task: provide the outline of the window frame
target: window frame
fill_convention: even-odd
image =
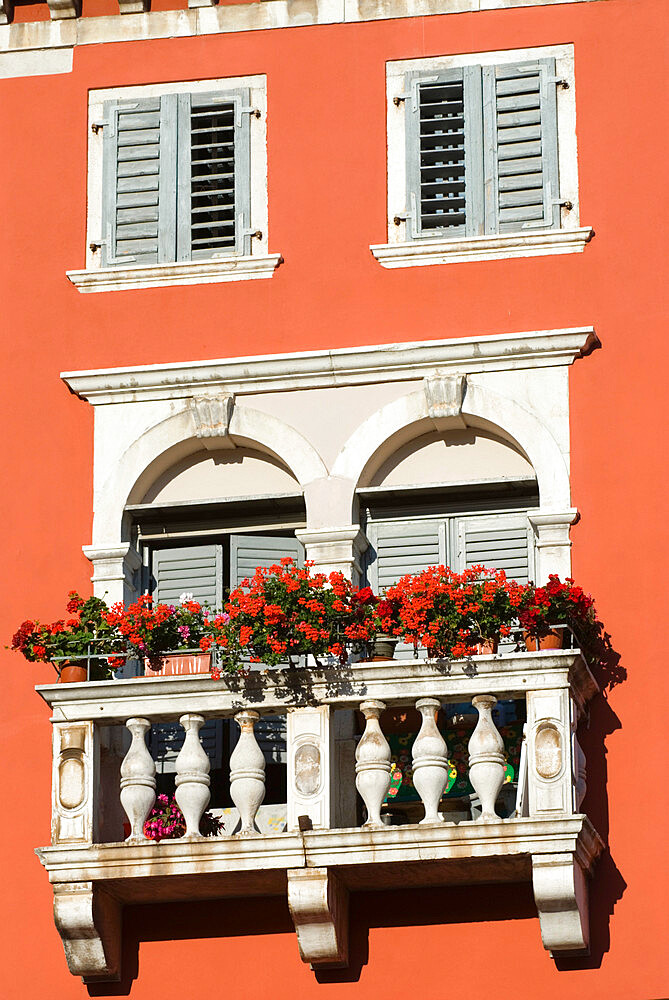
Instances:
[[[559,45],[393,61],[386,63],[387,104],[387,244],[371,245],[372,252],[382,265],[388,267],[455,262],[513,256],[532,256],[542,254],[581,251],[593,234],[591,227],[581,227],[579,205],[574,78],[574,45]],[[556,77],[567,86],[556,86],[559,191],[555,196],[560,202],[560,228],[529,228],[510,233],[486,232],[476,235],[458,233],[453,236],[426,234],[414,235],[409,217],[412,210],[409,194],[410,189],[407,116],[412,96],[407,90],[407,82],[431,76],[438,77],[481,66],[484,74],[487,68],[516,63],[543,62],[554,59]]]

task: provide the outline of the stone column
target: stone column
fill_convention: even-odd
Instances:
[[[578,519],[578,511],[573,508],[562,511],[538,511],[529,513],[528,517],[535,534],[536,561],[535,574],[535,583],[544,584],[551,573],[557,574],[563,579],[571,574],[571,542],[569,536],[570,528]]]
[[[361,558],[369,544],[366,537],[358,525],[349,525],[341,527],[328,527],[296,531],[296,536],[305,546],[307,559],[314,561],[316,570],[325,573],[340,571],[355,584],[359,584],[362,576],[362,565]]]
[[[137,575],[142,563],[139,554],[129,543],[122,543],[116,546],[105,547],[83,546],[83,552],[93,565],[92,581],[95,596],[105,599],[109,605],[118,602],[129,604],[136,600],[140,592]]]

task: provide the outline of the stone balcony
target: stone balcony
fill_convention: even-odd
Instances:
[[[400,871],[403,887],[532,881],[544,946],[554,954],[588,950],[588,873],[604,844],[579,809],[585,792],[585,761],[576,736],[577,721],[598,687],[577,649],[535,653],[508,653],[456,661],[397,660],[333,667],[259,671],[212,680],[208,675],[135,679],[41,686],[37,690],[52,709],[53,747],[52,844],[36,850],[53,886],[55,918],[71,972],[89,981],[119,979],[123,904],[286,894],[303,960],[316,968],[348,964],[348,893],[396,887]],[[145,734],[152,724],[178,721],[187,733],[176,763],[177,797],[189,827],[184,838],[159,842],[144,839],[143,825],[155,797],[155,765],[146,747]],[[204,720],[235,718],[242,732],[230,760],[230,789],[240,819],[222,835],[204,838],[196,831],[209,799],[209,761],[198,736]],[[390,748],[382,732],[383,710],[416,708],[423,720],[412,749],[413,782],[420,797],[420,822],[415,812],[400,825],[388,825],[386,798],[391,779]],[[286,716],[287,777],[286,832],[260,833],[255,823],[264,790],[264,760],[253,730],[260,716]],[[438,711],[472,701],[479,714],[469,740],[468,778],[474,790],[475,809],[460,815],[445,810],[442,795],[449,765],[447,726],[445,746],[435,723]],[[514,800],[501,819],[498,798],[505,771],[504,747],[490,711],[497,699],[521,704],[525,721]],[[356,737],[353,709],[364,723]],[[130,836],[122,841],[125,818],[130,819]]]

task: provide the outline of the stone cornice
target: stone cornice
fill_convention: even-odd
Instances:
[[[436,374],[469,373],[568,365],[598,347],[599,341],[591,326],[548,331],[390,344],[300,353],[167,364],[93,371],[65,372],[60,375],[71,390],[94,405],[132,401],[183,398],[205,391],[245,394],[413,380]]]

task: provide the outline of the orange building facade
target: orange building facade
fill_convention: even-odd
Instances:
[[[219,857],[186,847],[125,847],[119,806],[94,790],[118,780],[127,718],[173,723],[183,713],[226,720],[246,705],[243,694],[209,697],[204,679],[168,689],[161,680],[51,689],[53,670],[5,650],[3,877],[6,914],[0,991],[7,1000],[85,996],[180,997],[221,991],[240,998],[446,996],[662,1000],[669,992],[662,936],[666,874],[657,830],[666,811],[660,638],[665,605],[660,569],[667,541],[661,450],[666,373],[661,216],[666,137],[662,128],[664,4],[659,0],[428,0],[298,0],[173,7],[169,0],[32,4],[0,7],[0,234],[6,470],[2,530],[10,564],[0,608],[4,644],[24,617],[57,618],[70,589],[129,602],[145,591],[191,590],[193,564],[211,558],[212,603],[243,574],[244,552],[304,556],[381,590],[402,573],[444,560],[461,569],[482,557],[524,580],[571,575],[593,596],[627,678],[600,694],[570,658],[533,663],[508,654],[480,680],[446,678],[408,659],[407,705],[428,695],[447,707],[489,691],[524,707],[530,749],[527,811],[509,814],[487,835],[473,812],[438,836],[414,821],[367,835],[353,787],[354,710],[369,697],[403,705],[401,668],[348,693],[316,694],[313,718],[291,713],[300,703],[274,694],[267,711],[290,717],[274,762],[289,769],[268,805],[259,840],[226,838]],[[318,795],[290,783],[295,749],[308,735],[323,757]],[[71,727],[83,784],[70,804],[60,775]],[[538,734],[552,726],[562,757],[542,772]],[[309,815],[313,834],[297,830],[296,815]],[[216,764],[229,758],[224,727]]]

